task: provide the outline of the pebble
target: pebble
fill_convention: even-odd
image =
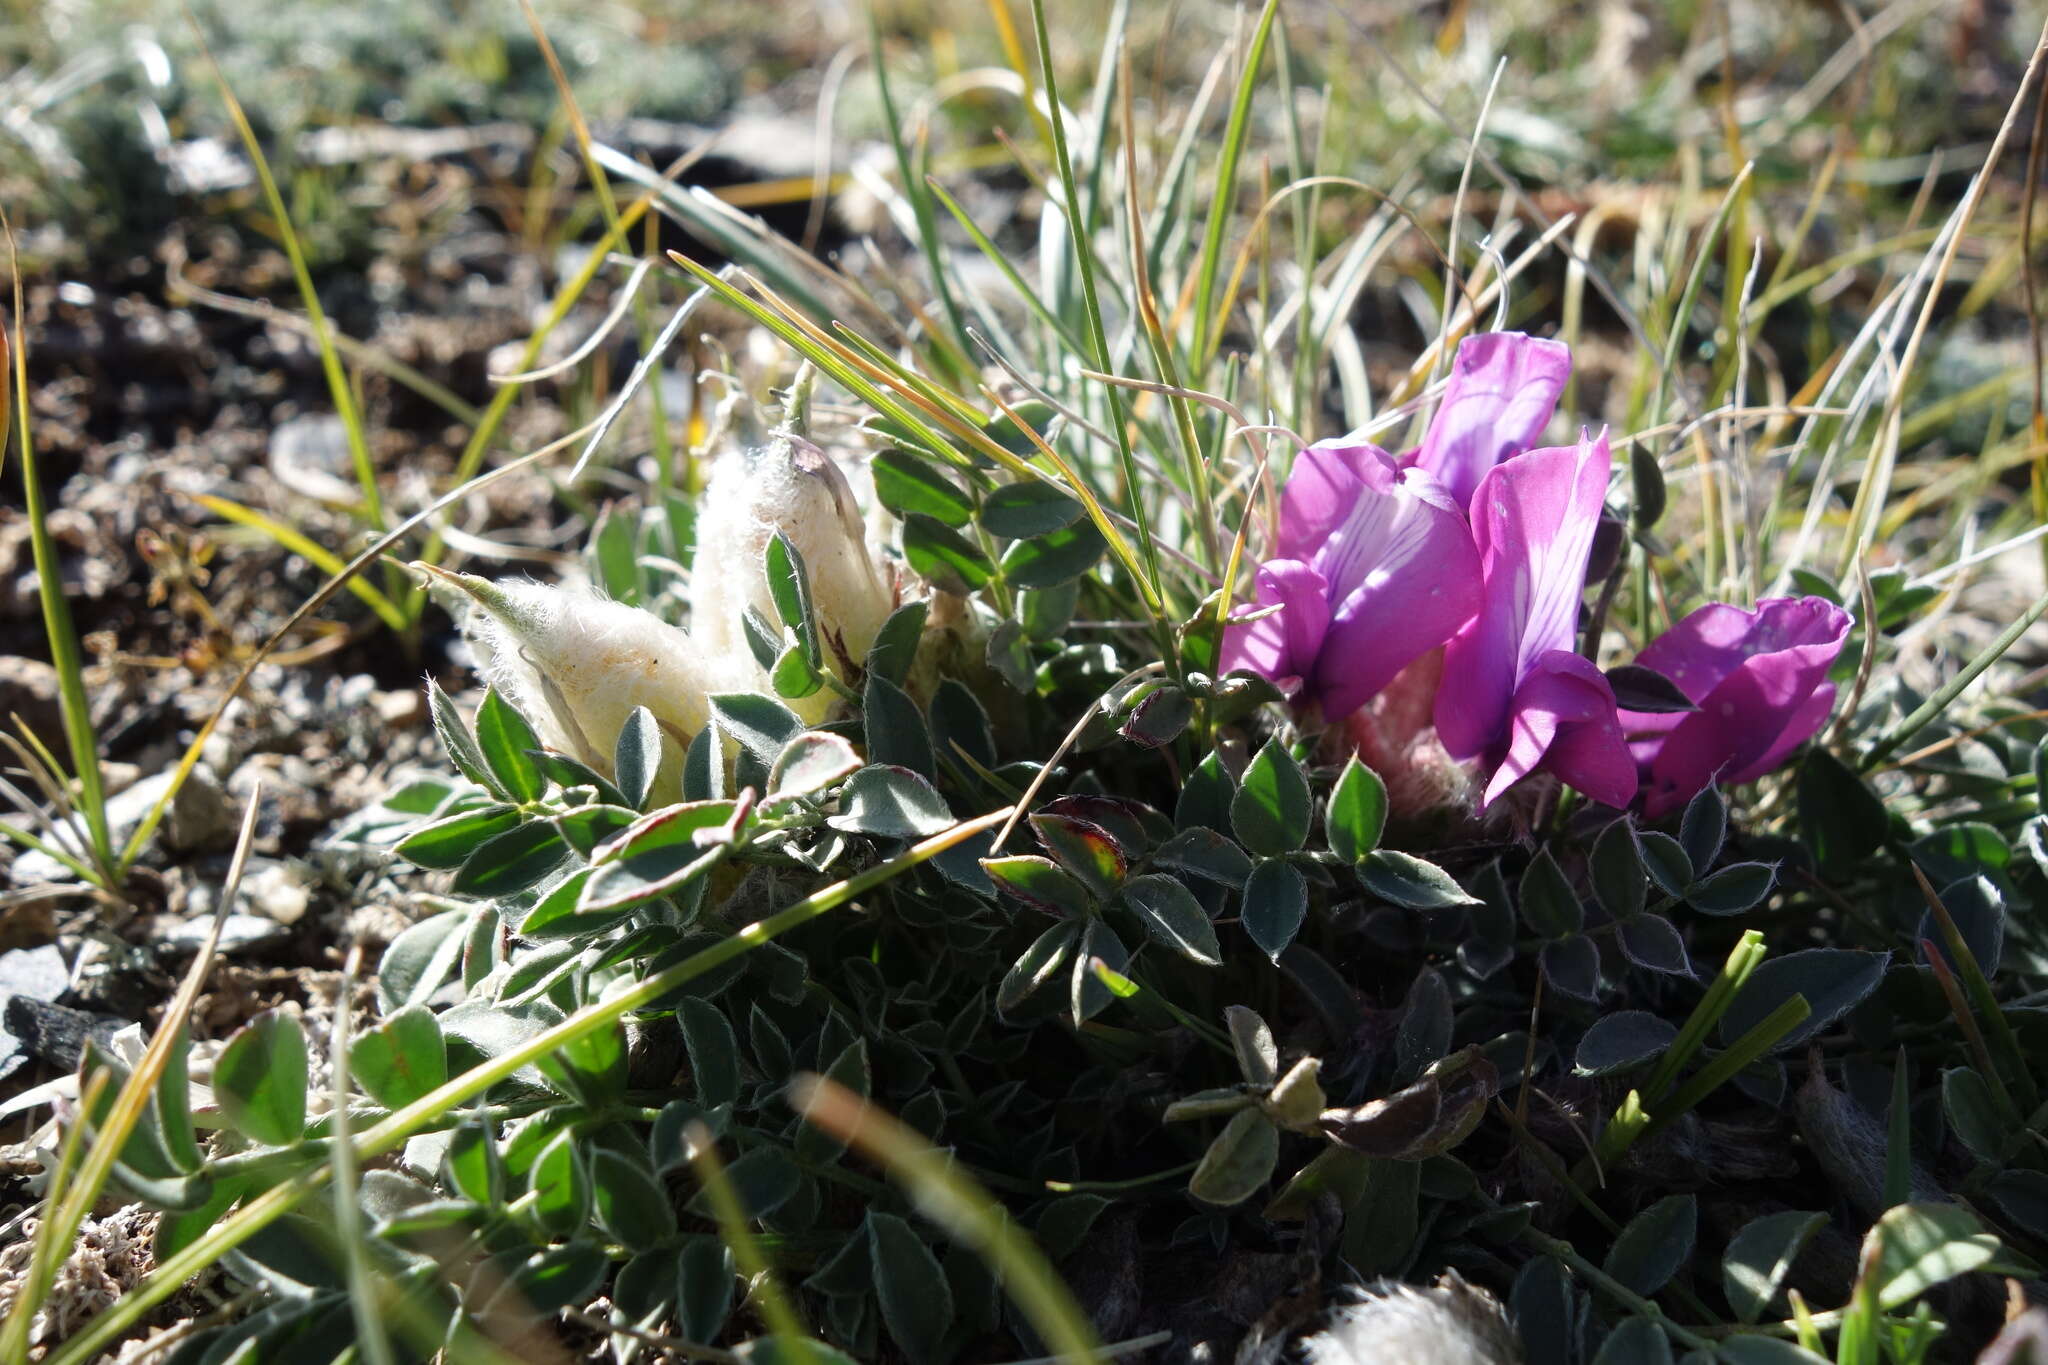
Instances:
[[[327,413],[292,418],[278,425],[271,436],[268,461],[271,471],[282,484],[304,497],[336,505],[352,505],[361,495],[352,475],[347,429],[340,418]]]
[[[17,1041],[22,1054],[67,1072],[77,1067],[88,1039],[105,1045],[130,1022],[122,1018],[45,1002],[26,995],[11,995],[0,1010],[0,1029]]]
[[[18,715],[23,725],[51,752],[61,754],[67,751],[62,721],[58,674],[51,665],[42,661],[17,655],[0,655],[0,721],[12,730],[14,717]]]
[[[202,763],[194,767],[173,800],[155,836],[174,851],[197,851],[221,846],[232,834],[235,822],[217,776]],[[106,811],[111,839],[117,848],[125,843],[176,776],[175,767],[134,782],[107,800]],[[25,886],[75,880],[74,873],[56,860],[31,849],[17,857],[10,871],[15,884]]]
[[[301,868],[286,862],[269,862],[263,867],[252,866],[245,872],[242,884],[243,898],[249,909],[280,925],[293,925],[305,916],[310,902],[310,894]]]
[[[282,942],[291,937],[287,926],[264,916],[244,913],[231,913],[223,919],[218,951],[223,954],[232,954]],[[196,916],[182,922],[161,936],[160,942],[176,952],[195,952],[203,945],[211,923],[211,916]]]
[[[371,704],[380,721],[390,727],[408,728],[418,723],[423,717],[425,708],[423,692],[416,688],[400,690],[374,692],[370,698]]]
[[[46,1003],[55,1001],[69,987],[70,971],[55,943],[37,947],[13,950],[0,954],[0,1079],[4,1079],[32,1059],[32,1054],[5,1022],[8,1003],[17,996],[33,1001]]]

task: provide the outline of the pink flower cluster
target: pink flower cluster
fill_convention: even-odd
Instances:
[[[1226,635],[1223,664],[1268,676],[1335,722],[1357,712],[1410,664],[1440,646],[1444,652],[1433,708],[1437,736],[1451,757],[1483,768],[1482,808],[1539,768],[1608,806],[1625,807],[1641,793],[1646,816],[1661,817],[1717,779],[1747,782],[1777,766],[1825,723],[1836,695],[1826,676],[1851,627],[1849,614],[1822,598],[1763,600],[1753,611],[1715,603],[1689,614],[1643,651],[1637,662],[1664,675],[1694,704],[1694,711],[1655,714],[1622,710],[1604,673],[1574,648],[1587,569],[1613,460],[1606,435],[1583,433],[1575,446],[1530,448],[1549,422],[1570,372],[1569,350],[1560,343],[1507,333],[1473,337],[1461,344],[1443,400],[1419,449],[1397,457],[1369,444],[1318,443],[1299,456],[1283,491],[1276,541],[1255,575],[1257,607],[1274,609]]]

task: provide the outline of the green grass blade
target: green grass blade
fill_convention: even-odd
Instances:
[[[951,333],[932,335],[935,351],[956,382],[969,382],[976,369],[969,356],[966,326],[954,294],[926,178],[916,172],[910,147],[906,141],[888,75],[888,64],[883,51],[876,8],[868,6],[871,60],[888,135],[905,195],[911,206],[919,240],[917,244],[926,259],[934,291]]]
[[[0,836],[22,847],[31,849],[62,864],[87,883],[98,883],[100,874],[82,860],[32,833],[8,822],[0,822]]]
[[[340,557],[311,539],[295,528],[229,499],[211,495],[199,495],[194,500],[225,520],[260,532],[285,549],[302,557],[329,575],[338,574],[344,566]],[[410,623],[402,610],[374,586],[357,577],[349,580],[347,589],[360,599],[386,624],[396,631],[404,631]]]
[[[106,795],[99,763],[99,749],[85,688],[83,650],[62,584],[60,560],[49,526],[49,506],[32,440],[19,264],[15,268],[15,319],[10,382],[15,395],[14,412],[24,497],[24,515],[29,525],[32,556],[48,646],[57,677],[62,725],[78,788],[78,805],[85,822],[96,875],[109,892],[118,892],[120,879],[106,812]]]
[[[1256,26],[1241,71],[1223,141],[1215,191],[1205,228],[1195,292],[1193,337],[1197,352],[1196,374],[1202,375],[1220,344],[1224,320],[1220,317],[1211,323],[1216,277],[1221,264],[1224,231],[1233,209],[1238,166],[1250,128],[1250,110],[1259,72],[1278,10],[1278,0],[1267,0]]]
[[[1012,1220],[1006,1210],[915,1130],[823,1076],[805,1075],[791,1084],[791,1104],[809,1121],[856,1146],[907,1187],[920,1212],[981,1255],[1059,1360],[1084,1365],[1099,1358],[1100,1346],[1091,1323],[1036,1244]]]
[[[1889,1209],[1910,1200],[1912,1180],[1910,1066],[1906,1050],[1902,1045],[1896,1052],[1890,1101],[1887,1117],[1887,1139],[1884,1188],[1884,1204]]]
[[[1951,679],[1865,752],[1859,762],[1860,769],[1868,771],[1880,763],[1908,738],[1941,715],[1952,702],[1978,677],[2009,650],[2048,610],[2048,595],[2043,595],[2020,617],[2011,623]]]
[[[693,1121],[685,1131],[688,1156],[712,1208],[721,1234],[752,1297],[771,1332],[791,1347],[792,1354],[814,1359],[808,1335],[790,1297],[781,1286],[750,1227],[737,1192],[716,1149],[715,1139],[702,1123]]]
[[[331,399],[345,429],[352,464],[370,522],[379,531],[385,530],[385,514],[367,441],[365,423],[323,309],[298,234],[258,138],[236,96],[208,50],[207,59],[224,104],[254,168],[308,317]]]
[[[997,268],[1032,314],[1047,325],[1071,351],[1079,354],[1088,348],[1065,322],[1054,313],[1011,263],[1007,255],[994,244],[957,201],[934,179],[927,182],[932,192],[949,211],[979,250]]]

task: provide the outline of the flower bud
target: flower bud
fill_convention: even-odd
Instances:
[[[525,582],[494,582],[475,576],[415,565],[466,594],[473,606],[462,625],[488,681],[530,720],[543,742],[609,776],[616,738],[634,709],[645,705],[664,731],[663,791],[679,779],[682,749],[709,718],[708,694],[759,687],[759,669],[747,655],[707,651],[691,634],[645,611],[581,591]]]
[[[864,535],[861,509],[846,478],[829,454],[805,438],[782,432],[758,449],[729,451],[718,459],[701,503],[691,589],[691,630],[701,645],[717,653],[744,653],[743,614],[750,606],[772,621],[778,620],[763,564],[766,550],[777,531],[784,533],[804,561],[826,660],[843,679],[859,666],[897,600],[893,574],[877,563]]]

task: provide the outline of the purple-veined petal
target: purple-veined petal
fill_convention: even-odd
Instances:
[[[1246,625],[1227,628],[1221,654],[1221,666],[1226,670],[1247,669],[1282,684],[1305,679],[1314,669],[1331,618],[1324,577],[1310,565],[1290,560],[1272,560],[1261,566],[1256,573],[1256,607],[1280,607],[1279,611]]]
[[[1483,475],[1507,458],[1526,449],[1538,439],[1551,418],[1571,370],[1570,350],[1562,343],[1514,333],[1490,333],[1467,338],[1459,346],[1445,395],[1414,458],[1415,465],[1433,473],[1460,506],[1468,506]]]
[[[1595,801],[1620,808],[1634,798],[1638,783],[1636,764],[1621,731],[1610,684],[1591,661],[1566,650],[1552,650],[1538,659],[1513,697],[1506,753],[1487,784],[1482,805],[1489,805],[1516,782],[1541,766]]]
[[[1309,562],[1351,512],[1366,481],[1368,471],[1390,457],[1371,444],[1346,445],[1322,442],[1299,453],[1282,491],[1280,517],[1272,557]]]
[[[1397,469],[1389,459],[1366,471],[1361,497],[1316,558],[1335,604],[1313,682],[1328,717],[1347,715],[1383,689],[1410,661],[1443,644],[1472,617],[1480,598],[1480,563],[1466,519],[1426,471]]]
[[[1447,645],[1445,682],[1437,697],[1437,726],[1444,745],[1456,757],[1470,759],[1486,753],[1506,736],[1511,706],[1521,682],[1538,659],[1555,650],[1571,650],[1587,564],[1612,462],[1605,431],[1582,437],[1579,445],[1530,451],[1497,466],[1482,478],[1471,505],[1473,534],[1480,558],[1483,586],[1478,614]]]

